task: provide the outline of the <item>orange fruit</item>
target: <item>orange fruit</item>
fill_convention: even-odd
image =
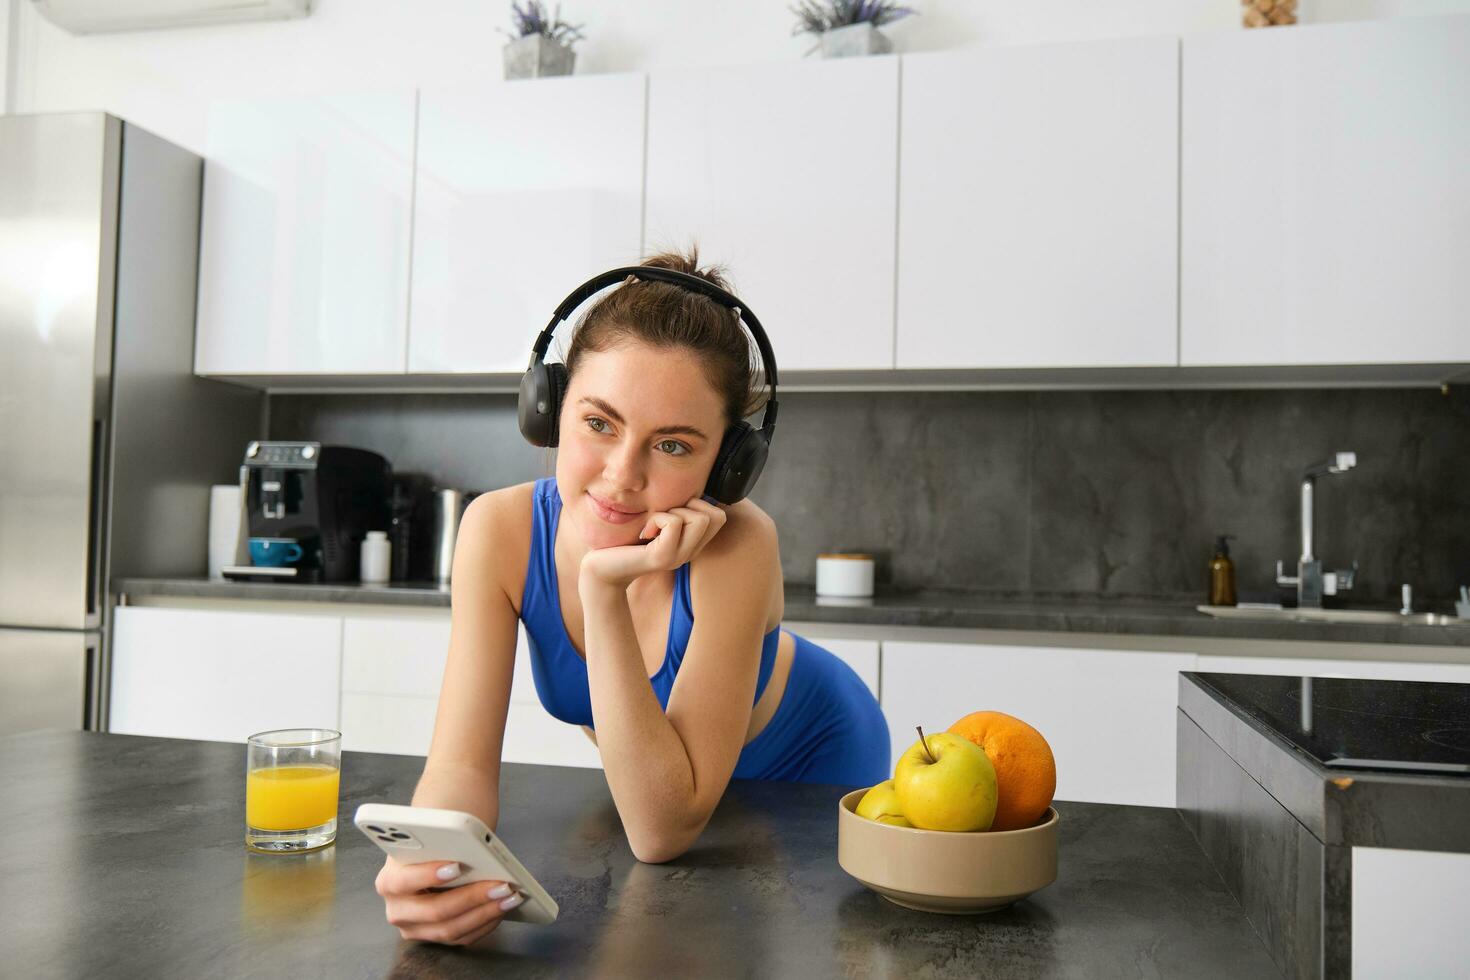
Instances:
[[[993,764],[996,774],[998,801],[994,819],[989,829],[993,831],[1020,829],[1036,825],[1052,802],[1056,781],[1055,760],[1049,744],[1039,731],[1022,720],[998,711],[978,711],[964,716],[947,730],[966,738],[983,749]]]

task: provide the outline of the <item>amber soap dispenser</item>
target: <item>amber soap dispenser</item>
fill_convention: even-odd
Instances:
[[[1228,541],[1236,536],[1230,535],[1218,535],[1214,555],[1209,564],[1209,604],[1219,606],[1233,606],[1237,603],[1233,562],[1230,558]]]

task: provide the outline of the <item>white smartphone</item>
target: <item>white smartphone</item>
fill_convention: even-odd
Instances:
[[[505,881],[527,898],[523,903],[505,914],[505,920],[542,924],[554,923],[559,913],[558,905],[493,832],[477,817],[461,811],[386,804],[367,803],[358,806],[353,823],[394,860],[402,864],[451,861],[460,863],[462,874],[441,887],[451,888],[481,880]]]

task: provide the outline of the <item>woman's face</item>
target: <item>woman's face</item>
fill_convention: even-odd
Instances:
[[[635,543],[650,514],[679,507],[703,493],[725,429],[723,402],[709,382],[696,356],[687,349],[656,349],[633,341],[615,349],[584,354],[568,387],[560,418],[556,477],[563,504],[563,520],[571,520],[590,550]]]

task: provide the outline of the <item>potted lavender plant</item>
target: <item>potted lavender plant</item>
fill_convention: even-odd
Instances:
[[[810,33],[819,36],[820,44],[809,50],[808,54],[820,47],[824,57],[840,57],[890,53],[893,49],[892,41],[878,30],[880,26],[917,12],[891,0],[803,0],[798,6],[789,9],[799,17],[792,34]]]
[[[559,3],[549,19],[541,0],[527,0],[524,6],[513,1],[511,6],[514,34],[502,30],[511,40],[503,48],[505,77],[511,79],[573,74],[575,55],[570,43],[583,38],[579,25],[573,25],[559,19]]]

